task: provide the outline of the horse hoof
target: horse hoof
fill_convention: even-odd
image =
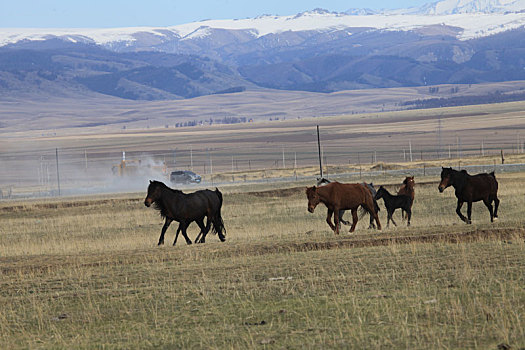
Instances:
[[[498,221],[498,217],[494,217],[493,220],[494,221]]]

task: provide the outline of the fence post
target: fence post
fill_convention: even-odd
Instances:
[[[59,161],[58,152],[58,148],[56,148],[56,160],[57,178],[58,192],[58,196],[61,196],[60,177],[59,170]]]

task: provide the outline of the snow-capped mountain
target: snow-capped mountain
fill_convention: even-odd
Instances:
[[[209,20],[168,27],[145,27],[101,29],[0,29],[0,94],[21,91],[88,91],[130,99],[160,99],[189,98],[209,94],[232,92],[261,88],[330,92],[339,90],[463,83],[467,84],[525,79],[525,0],[444,0],[417,8],[389,11],[351,9],[342,14],[318,9],[291,16],[263,15],[255,18],[235,20]]]
[[[307,31],[328,32],[348,29],[349,36],[354,28],[366,28],[391,31],[409,31],[430,26],[448,26],[460,29],[457,34],[458,39],[465,40],[492,35],[525,26],[525,0],[444,0],[415,8],[384,11],[379,12],[368,9],[351,9],[344,13],[336,13],[320,9],[302,13],[292,16],[260,16],[256,18],[235,20],[210,20],[160,28],[150,27],[117,28],[107,29],[20,29],[0,28],[0,47],[26,40],[43,40],[54,38],[75,42],[94,43],[113,50],[138,49],[159,49],[159,45],[172,43],[176,41],[201,39],[219,32],[230,31],[231,35],[244,37],[248,40],[259,38],[268,35],[289,32],[303,32]]]
[[[387,12],[393,14],[406,14],[429,15],[442,15],[465,14],[473,14],[477,13],[490,14],[501,14],[515,12],[523,12],[525,9],[525,0],[444,0],[442,1],[426,4],[420,7],[396,10]]]

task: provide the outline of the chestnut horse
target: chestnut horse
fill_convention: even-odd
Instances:
[[[381,231],[381,225],[374,205],[374,201],[371,192],[366,187],[361,184],[343,184],[336,182],[332,182],[324,186],[320,187],[315,186],[306,188],[306,193],[308,201],[308,211],[312,214],[319,203],[323,203],[328,208],[326,221],[332,230],[339,235],[339,224],[340,220],[339,216],[340,210],[351,210],[353,220],[350,232],[354,232],[358,219],[357,210],[359,206],[365,209],[369,214],[373,216],[377,224],[377,228]],[[332,214],[334,217],[334,224],[332,224]]]
[[[455,194],[458,200],[456,211],[457,215],[467,224],[471,224],[471,219],[472,203],[483,200],[489,211],[492,223],[498,217],[497,213],[500,201],[497,197],[498,185],[494,172],[488,174],[484,173],[475,175],[469,175],[466,170],[457,171],[451,168],[442,168],[441,177],[441,181],[438,188],[441,193],[448,187],[452,185],[455,189]],[[461,206],[467,201],[467,218],[461,212]],[[495,204],[494,210],[492,204],[493,200]]]
[[[415,196],[415,183],[414,176],[407,176],[403,182],[403,184],[399,190],[398,189],[397,195],[406,195],[410,197],[412,201],[410,204],[410,208],[411,210],[412,206]],[[405,218],[405,214],[406,212],[403,208],[401,212],[403,220]]]

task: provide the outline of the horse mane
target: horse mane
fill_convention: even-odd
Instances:
[[[183,194],[183,192],[179,190],[168,187],[167,185],[162,182],[158,181],[150,181],[150,186],[152,185],[161,187],[162,189],[167,190],[172,193],[175,194]],[[160,214],[162,218],[166,218],[168,214],[168,212],[161,201],[155,201],[153,204],[153,208],[159,211]]]
[[[180,190],[175,189],[171,188],[162,182],[154,180],[150,183],[153,184],[157,186],[159,186],[170,191],[174,192],[175,193],[182,194],[184,193]]]
[[[453,177],[454,177],[454,182],[452,185],[455,189],[461,191],[464,187],[466,185],[467,179],[470,176],[466,170],[464,169],[460,171],[455,170],[451,168]]]
[[[378,193],[381,189],[389,196],[393,196],[384,186],[380,186],[378,190],[377,191]]]

